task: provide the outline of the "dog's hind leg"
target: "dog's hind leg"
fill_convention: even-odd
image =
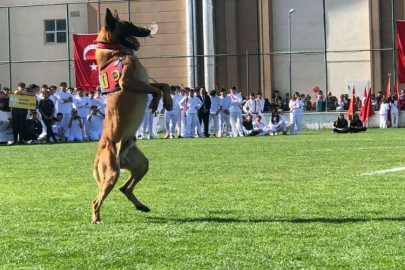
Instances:
[[[149,161],[136,145],[134,145],[129,149],[124,158],[125,160],[124,164],[122,164],[122,168],[130,171],[131,175],[125,183],[119,190],[124,193],[129,200],[133,203],[137,210],[149,213],[150,209],[139,201],[134,194],[133,191],[137,183],[145,176],[148,171],[149,167]]]
[[[110,149],[105,148],[99,153],[98,162],[94,169],[98,171],[93,173],[94,174],[98,183],[99,189],[98,195],[95,199],[92,204],[93,211],[93,215],[92,224],[101,224],[100,213],[100,209],[103,202],[111,191],[115,185],[118,179],[119,175],[119,165],[117,161],[117,158],[113,151],[108,150]]]

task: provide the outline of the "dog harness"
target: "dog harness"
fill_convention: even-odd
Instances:
[[[121,59],[117,59],[119,60],[114,61],[109,64],[99,72],[99,78],[100,86],[102,93],[103,94],[107,94],[115,92],[121,90],[121,87],[120,87],[118,82],[122,75],[123,65]]]

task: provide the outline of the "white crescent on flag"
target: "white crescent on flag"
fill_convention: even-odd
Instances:
[[[86,57],[87,53],[92,50],[96,50],[97,46],[96,44],[91,44],[87,46],[86,46],[84,50],[83,51],[83,60],[87,60]],[[91,59],[89,60],[94,60],[95,59]]]

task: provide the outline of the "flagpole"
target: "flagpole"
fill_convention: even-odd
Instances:
[[[392,33],[393,51],[393,64],[394,82],[396,82],[397,67],[396,62],[396,54],[397,50],[396,43],[396,38],[395,15],[395,1],[393,0],[391,0],[392,22]]]

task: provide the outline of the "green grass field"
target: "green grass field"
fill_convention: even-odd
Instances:
[[[93,143],[19,146],[0,147],[2,162],[0,173],[0,268],[5,269],[238,269],[342,269],[405,269],[405,171],[367,176],[361,174],[375,171],[405,166],[405,130],[394,130],[372,130],[363,134],[332,135],[329,131],[306,131],[300,136],[207,139],[155,140],[137,142],[150,160],[150,171],[135,189],[135,195],[153,210],[146,214],[137,211],[116,186],[102,207],[101,214],[104,225],[91,225],[91,202],[97,193],[97,186],[92,177],[92,165],[97,145]],[[118,185],[122,185],[129,174],[122,172]]]

